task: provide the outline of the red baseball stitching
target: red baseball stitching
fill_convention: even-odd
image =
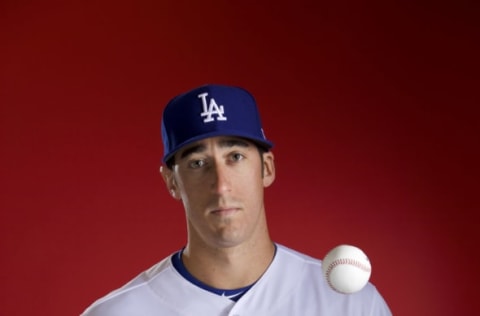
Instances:
[[[336,266],[344,264],[352,265],[360,269],[365,272],[369,273],[371,272],[371,268],[367,266],[356,260],[348,258],[343,258],[335,260],[328,266],[328,268],[326,272],[326,278],[328,283],[330,287],[335,288],[331,283],[330,278],[329,276],[331,272]]]

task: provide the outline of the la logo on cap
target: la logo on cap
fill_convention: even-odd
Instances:
[[[215,121],[215,119],[219,121],[226,121],[227,119],[228,118],[224,116],[224,109],[223,105],[217,105],[217,104],[214,98],[210,98],[210,101],[208,105],[207,103],[207,99],[208,93],[206,92],[198,95],[198,99],[199,97],[202,101],[203,111],[201,114],[201,117],[207,117],[202,121],[206,123],[210,122]],[[216,118],[213,117],[213,115],[216,115]]]

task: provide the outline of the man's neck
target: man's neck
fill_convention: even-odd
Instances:
[[[234,247],[218,248],[198,247],[192,244],[188,244],[183,253],[182,260],[187,270],[196,278],[204,283],[216,288],[229,289],[234,289],[247,286],[257,281],[266,270],[272,261],[275,253],[275,246],[270,239],[266,239],[262,242],[257,242],[254,246],[248,245],[243,245]]]

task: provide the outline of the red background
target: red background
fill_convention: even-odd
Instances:
[[[267,208],[273,239],[321,259],[330,248],[341,243],[352,243],[364,249],[373,263],[372,279],[396,315],[473,315],[478,309],[478,218],[478,115],[473,111],[478,105],[479,74],[478,7],[465,3],[383,1],[364,3],[297,1],[288,4],[235,1],[201,1],[188,5],[181,1],[69,1],[2,1],[0,5],[1,202],[0,233],[0,315],[77,315],[94,301],[185,244],[184,216],[181,205],[170,198],[157,171],[162,153],[159,122],[163,106],[174,94],[207,82],[242,85],[256,94],[267,135],[276,145],[277,180],[266,192]]]

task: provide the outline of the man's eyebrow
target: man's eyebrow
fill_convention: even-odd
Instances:
[[[245,148],[250,146],[249,142],[239,139],[223,139],[219,141],[219,146],[222,147],[228,147],[228,148],[236,146],[242,147],[246,147]]]
[[[188,148],[186,148],[182,153],[181,151],[180,159],[182,159],[194,153],[197,153],[205,150],[206,148],[206,146],[202,144],[197,144],[199,145],[194,145]]]
[[[219,147],[224,148],[230,148],[236,146],[242,147],[246,148],[250,146],[249,142],[245,141],[241,139],[222,139],[218,141],[218,143]],[[205,150],[206,150],[206,146],[203,144],[197,144],[187,148],[180,153],[180,159],[182,159],[194,153],[199,153]]]

